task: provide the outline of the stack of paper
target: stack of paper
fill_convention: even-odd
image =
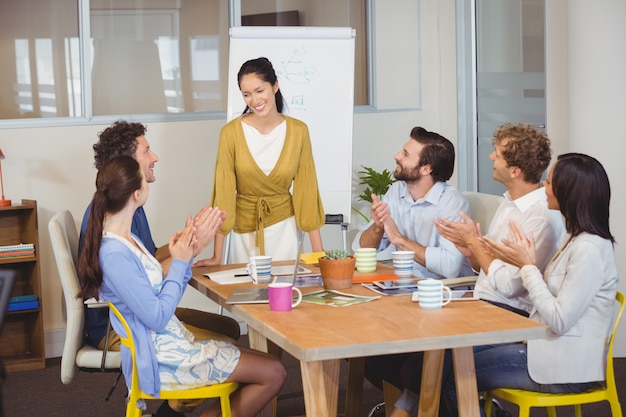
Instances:
[[[34,244],[26,244],[8,245],[0,246],[0,259],[8,259],[19,258],[34,257],[35,254],[34,249]]]

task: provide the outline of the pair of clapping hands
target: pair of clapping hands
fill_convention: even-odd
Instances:
[[[211,207],[207,205],[201,209],[199,213],[193,218],[188,214],[184,230],[175,232],[171,237],[168,245],[170,254],[173,259],[179,259],[188,262],[204,250],[214,238],[220,229],[226,217],[226,212],[221,210],[216,207]]]
[[[536,260],[535,242],[532,235],[526,236],[519,224],[512,219],[509,223],[509,232],[506,238],[500,242],[496,242],[489,238],[482,235],[479,223],[474,223],[472,219],[464,213],[459,213],[463,221],[452,221],[442,218],[436,219],[435,224],[441,236],[449,240],[466,256],[471,255],[470,245],[477,243],[480,244],[488,254],[505,262],[520,267],[527,265],[535,264]]]

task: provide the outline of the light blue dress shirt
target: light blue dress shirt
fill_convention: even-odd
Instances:
[[[467,260],[450,241],[441,237],[433,221],[441,217],[453,221],[460,221],[460,211],[471,215],[469,204],[467,200],[458,189],[443,182],[437,182],[423,198],[414,201],[407,189],[406,181],[397,181],[391,185],[386,194],[382,197],[382,201],[388,204],[391,216],[403,236],[426,247],[425,259],[426,267],[414,261],[413,270],[414,276],[419,277],[439,279],[475,275]],[[356,235],[352,245],[353,251],[360,247],[360,237],[363,232],[372,225],[372,220],[368,225]],[[391,245],[387,237],[383,235],[378,251],[384,250]]]

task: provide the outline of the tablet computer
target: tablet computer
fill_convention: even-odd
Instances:
[[[399,279],[397,280],[374,281],[373,284],[379,288],[387,290],[390,289],[395,289],[404,288],[402,289],[411,288],[417,288],[417,284],[420,279]]]

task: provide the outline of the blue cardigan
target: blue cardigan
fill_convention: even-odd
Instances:
[[[87,334],[87,341],[91,346],[98,347],[99,343],[106,336],[108,321],[108,309],[103,309],[85,308],[85,327]],[[131,229],[132,234],[138,237],[149,252],[154,256],[156,253],[156,246],[153,240],[147,218],[143,207],[139,207],[135,212],[133,217]],[[91,203],[85,211],[82,222],[78,247],[78,256],[79,258],[84,247],[84,235],[86,231],[91,208]]]
[[[159,369],[150,331],[160,332],[172,317],[191,276],[191,259],[188,263],[181,260],[173,259],[166,278],[159,293],[155,294],[148,278],[146,271],[139,258],[123,243],[112,238],[104,237],[102,241],[99,257],[103,272],[103,282],[100,293],[102,298],[113,303],[125,318],[133,334],[136,350],[140,389],[153,396],[159,395],[160,387]],[[123,372],[129,388],[132,375],[132,365],[130,351],[122,346],[121,351]],[[125,330],[112,312],[110,318],[114,330],[121,335],[125,335]]]

